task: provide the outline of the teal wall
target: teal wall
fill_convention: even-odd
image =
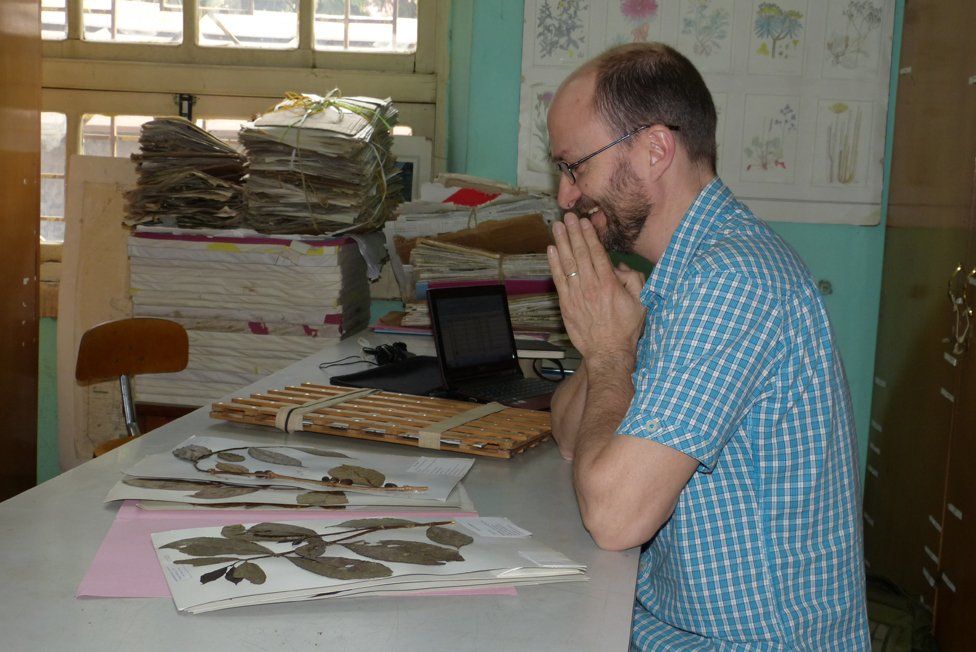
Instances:
[[[41,318],[39,328],[39,373],[38,398],[37,484],[60,474],[59,461],[57,427],[56,348],[56,320],[52,318]]]
[[[452,19],[451,72],[448,113],[449,165],[451,170],[516,183],[519,102],[523,24],[523,0],[502,0],[478,3],[455,0]],[[866,455],[872,387],[884,239],[884,226],[865,227],[775,222],[771,225],[802,255],[817,280],[829,281],[832,291],[824,298],[832,319],[851,388],[857,426],[862,469]],[[893,62],[897,62],[903,0],[898,0]],[[889,144],[894,100],[892,93],[889,114]],[[888,170],[890,151],[886,157],[885,178]]]

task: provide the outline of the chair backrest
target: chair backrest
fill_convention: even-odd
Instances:
[[[102,323],[95,326],[84,333],[80,342],[75,373],[77,380],[81,382],[93,382],[146,373],[164,373],[181,371],[186,368],[188,361],[188,337],[184,328],[176,322],[155,318],[131,318]]]

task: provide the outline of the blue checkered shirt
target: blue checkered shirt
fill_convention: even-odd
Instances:
[[[643,289],[640,299],[648,310],[633,377],[635,397],[617,432],[662,443],[700,461],[697,469],[682,492],[672,517],[641,552],[631,639],[635,648],[651,650],[869,650],[860,523],[858,466],[847,382],[825,310],[809,272],[795,252],[745,207],[717,177],[706,186],[689,209]]]

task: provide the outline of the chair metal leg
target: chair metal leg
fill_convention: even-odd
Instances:
[[[129,376],[122,374],[119,379],[123,406],[123,414],[127,431],[130,437],[139,436],[141,432],[137,422],[132,388]]]

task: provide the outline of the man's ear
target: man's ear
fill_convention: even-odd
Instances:
[[[673,132],[663,125],[654,125],[644,132],[642,140],[644,144],[644,149],[648,158],[652,180],[657,180],[668,170],[674,159],[676,152],[676,143]]]

